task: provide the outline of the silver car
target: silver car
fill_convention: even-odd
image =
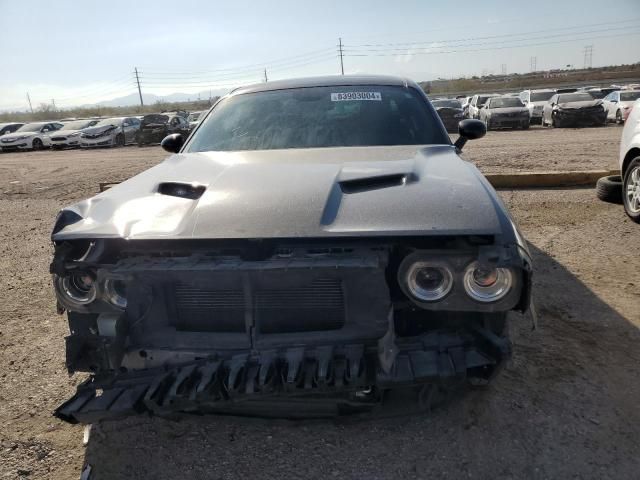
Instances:
[[[65,123],[63,127],[49,136],[50,145],[52,149],[61,148],[71,148],[80,146],[80,137],[84,130],[97,124],[100,120],[94,119],[77,120]]]
[[[140,126],[140,121],[135,117],[118,117],[116,118],[110,118],[102,120],[92,127],[84,130],[79,137],[81,141],[80,146],[84,148],[99,147],[106,147],[123,146],[127,144],[136,142]]]
[[[556,92],[554,89],[540,89],[538,90],[527,90],[520,92],[519,97],[521,101],[525,104],[529,111],[531,124],[542,124],[542,115],[544,106]]]

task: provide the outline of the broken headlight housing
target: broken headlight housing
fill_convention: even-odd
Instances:
[[[421,301],[428,302],[438,301],[445,297],[451,290],[453,286],[453,277],[451,271],[446,265],[431,261],[419,261],[412,264],[409,268],[406,275],[406,285],[409,292],[412,296]]]

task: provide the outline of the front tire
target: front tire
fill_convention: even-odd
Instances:
[[[118,134],[115,139],[115,146],[118,147],[123,147],[125,144],[125,138],[123,134]]]
[[[636,157],[631,162],[624,176],[622,184],[622,197],[625,211],[630,218],[636,223],[640,223],[640,157]]]
[[[40,138],[35,138],[32,142],[32,150],[36,151],[38,150],[42,150],[44,147],[42,140],[38,139]]]

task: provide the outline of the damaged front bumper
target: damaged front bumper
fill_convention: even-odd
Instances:
[[[484,382],[495,373],[497,366],[510,356],[511,348],[509,341],[486,328],[477,327],[473,332],[438,332],[403,340],[395,344],[388,335],[373,347],[360,344],[337,346],[293,347],[287,349],[237,354],[225,359],[213,356],[171,367],[163,367],[105,376],[93,376],[78,387],[77,393],[54,412],[57,417],[69,423],[89,423],[143,413],[163,416],[178,412],[230,414],[286,418],[328,417],[346,414],[371,412],[393,400],[392,392],[410,393],[419,409],[430,408],[433,389],[467,380]],[[407,396],[403,396],[402,411],[407,411]]]

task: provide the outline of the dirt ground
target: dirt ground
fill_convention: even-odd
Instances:
[[[177,421],[143,417],[95,425],[88,446],[82,446],[82,427],[64,424],[51,417],[51,411],[74,391],[81,378],[69,378],[65,372],[63,338],[67,333],[66,318],[57,316],[48,273],[51,250],[48,237],[56,211],[66,204],[93,194],[99,181],[119,181],[158,162],[166,155],[157,147],[110,150],[0,154],[0,291],[5,292],[0,303],[0,478],[77,479],[86,463],[92,466],[92,479],[135,478],[143,479],[340,478],[385,479],[410,478],[532,478],[536,479],[637,478],[640,471],[640,259],[637,253],[640,227],[626,219],[621,206],[598,202],[592,189],[500,192],[531,245],[535,263],[535,300],[539,315],[539,330],[532,331],[529,317],[513,316],[514,359],[488,389],[475,391],[429,414],[392,419],[298,422],[272,421],[226,417],[182,417]],[[578,130],[533,130],[525,132],[494,132],[465,148],[467,157],[487,171],[615,168],[620,128],[609,127]]]

